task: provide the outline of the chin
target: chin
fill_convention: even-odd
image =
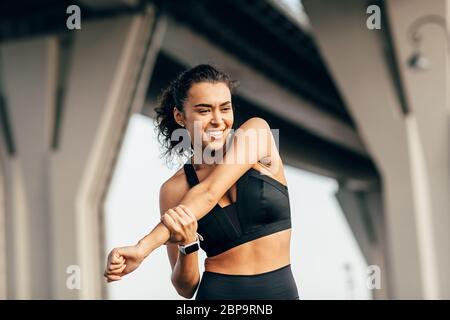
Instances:
[[[217,141],[219,142],[206,142],[205,145],[205,149],[211,150],[215,150],[215,151],[223,149],[224,145],[225,144],[221,141]]]

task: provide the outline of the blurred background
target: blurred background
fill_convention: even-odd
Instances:
[[[154,129],[154,109],[160,92],[180,71],[200,63],[215,64],[241,83],[234,98],[237,125],[254,115],[266,119],[272,128],[279,129],[279,149],[286,166],[293,222],[292,265],[301,299],[450,299],[450,115],[449,98],[450,0],[222,0],[147,1],[131,0],[51,0],[31,1],[21,0],[0,2],[0,299],[180,299],[170,283],[170,266],[163,246],[154,252],[138,270],[116,283],[106,285],[103,276],[107,253],[115,246],[134,244],[159,221],[159,188],[178,168],[164,165]]]

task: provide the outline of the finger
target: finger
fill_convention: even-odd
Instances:
[[[121,257],[120,260],[120,262],[112,262],[111,260],[110,265],[116,267],[120,266],[126,261],[125,258]]]
[[[120,255],[118,249],[114,249],[112,253],[111,263],[112,262],[114,264],[120,264],[123,260],[124,259],[123,256]]]
[[[197,221],[196,217],[192,215],[185,211],[183,212],[184,216],[183,218],[186,223],[186,226],[197,229]],[[183,208],[182,210],[184,210]]]
[[[112,274],[111,274],[109,270],[105,270],[104,274],[102,275],[106,278],[107,278],[111,275],[114,275]]]
[[[197,219],[195,215],[189,208],[184,205],[180,204],[179,207],[180,207],[184,210],[186,214],[196,221],[197,221]]]
[[[169,220],[171,221],[172,225],[172,230],[175,232],[180,232],[182,229],[182,222],[180,219],[178,214],[172,209],[170,209],[166,214]]]
[[[115,275],[108,275],[107,277],[106,275],[107,281],[108,282],[109,282],[121,280],[121,276]]]
[[[190,229],[197,229],[197,221],[196,217],[186,211],[180,206],[178,208],[177,206],[177,211],[180,215],[180,211],[182,216],[182,217],[179,218],[183,220],[180,220],[185,224],[183,225],[187,227]]]
[[[108,269],[106,270],[111,271],[116,270],[121,268],[124,265],[125,261],[124,259],[123,262],[119,264],[109,265]]]
[[[188,225],[190,221],[190,218],[182,208],[176,207],[174,210],[174,214],[177,218],[180,224],[186,226],[184,225]]]
[[[192,219],[183,208],[179,207],[175,207],[174,210],[174,215],[176,215],[179,222],[182,226],[190,226],[195,220]]]
[[[176,222],[170,214],[166,213],[161,217],[161,220],[169,230],[173,230],[176,223]]]
[[[174,221],[177,222],[178,222],[178,215],[176,211],[174,210],[177,208],[173,208],[168,210],[167,210],[166,214],[173,218]]]
[[[166,226],[169,230],[171,234],[171,236],[179,234],[182,230],[180,223],[172,216],[170,214],[166,214],[162,221]]]
[[[121,274],[126,267],[126,265],[124,265],[120,268],[115,270],[111,270],[107,272],[107,276],[114,275],[121,275]]]

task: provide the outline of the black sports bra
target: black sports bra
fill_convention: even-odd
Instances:
[[[236,202],[230,204],[222,208],[219,204],[198,221],[198,232],[203,238],[199,245],[206,253],[208,257],[214,256],[224,252],[236,246],[279,231],[291,228],[291,220],[288,188],[277,180],[261,173],[255,169],[251,168],[244,175],[240,177],[236,184],[237,192]],[[184,165],[184,169],[189,185],[192,187],[199,183],[198,177],[192,164],[189,162]]]

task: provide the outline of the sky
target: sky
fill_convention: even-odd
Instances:
[[[338,188],[335,180],[285,165],[285,173],[289,190],[292,222],[291,265],[301,299],[318,299],[322,300],[337,299],[371,299],[371,294],[366,285],[367,273],[367,265],[334,195]],[[105,256],[114,247],[134,244],[149,232],[159,221],[159,187],[177,170],[167,168],[160,156],[160,149],[154,130],[153,119],[135,113],[131,118],[105,203],[106,249]],[[170,281],[171,269],[164,245],[154,251],[139,268],[119,281],[107,285],[108,299],[184,299],[177,294]],[[200,271],[203,272],[203,261],[207,255],[200,252]]]

